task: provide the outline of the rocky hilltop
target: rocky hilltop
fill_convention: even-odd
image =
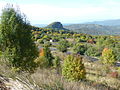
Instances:
[[[66,29],[65,29],[61,23],[62,22],[54,22],[45,27],[46,28],[51,28],[59,30],[68,30]]]

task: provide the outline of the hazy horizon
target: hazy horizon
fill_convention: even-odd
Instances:
[[[81,23],[97,21],[109,20],[116,19],[120,19],[120,12],[118,12],[120,9],[120,1],[118,0],[84,0],[59,0],[61,1],[53,0],[19,0],[0,0],[0,15],[2,9],[6,4],[7,3],[11,3],[20,7],[21,12],[25,13],[28,18],[28,19],[31,23],[32,24],[48,24],[52,22],[59,21],[63,23]]]

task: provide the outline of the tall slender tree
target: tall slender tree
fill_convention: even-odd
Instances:
[[[32,38],[31,29],[31,27],[24,14],[22,14],[18,8],[16,10],[13,5],[7,4],[5,8],[2,10],[2,14],[0,18],[1,19],[0,34],[1,35],[0,39],[1,43],[0,47],[1,51],[6,52],[7,50],[8,55],[8,59],[14,68],[15,67],[20,68],[24,70],[32,70],[35,66],[34,60],[37,56],[38,54],[37,49]]]

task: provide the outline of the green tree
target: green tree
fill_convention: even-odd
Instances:
[[[67,79],[71,81],[78,81],[84,79],[85,79],[86,75],[86,73],[84,65],[82,62],[82,57],[77,55],[69,55],[64,61],[62,69],[62,75]]]
[[[79,54],[84,55],[85,51],[87,50],[87,46],[82,44],[77,43],[77,44],[74,45],[73,49],[75,52],[75,53]]]
[[[56,70],[57,74],[61,73],[61,66],[60,62],[61,60],[57,55],[53,61],[53,65]]]
[[[59,51],[64,52],[66,52],[69,45],[68,41],[64,39],[63,39],[59,41],[59,43],[58,47],[57,47]]]
[[[89,46],[85,53],[85,55],[90,56],[100,56],[102,52],[102,51],[97,48],[98,47]]]
[[[113,50],[116,56],[116,60],[120,61],[120,44],[118,44],[120,43],[116,44],[115,48],[113,48]]]
[[[60,59],[57,55],[53,61],[53,64],[55,68],[60,67]]]
[[[44,56],[47,60],[48,64],[48,67],[53,65],[53,61],[54,57],[52,55],[50,50],[48,46],[44,46],[43,51],[44,49]]]
[[[34,60],[37,56],[38,54],[37,49],[35,45],[33,39],[32,41],[31,27],[24,14],[21,14],[20,10],[18,9],[13,8],[13,5],[9,5],[9,4],[2,10],[1,21],[0,33],[1,37],[0,36],[1,40],[1,48],[0,46],[1,51],[5,52],[7,49],[8,55],[8,57],[7,57],[10,63],[12,63],[12,66],[17,68],[21,68],[23,70],[32,70],[34,69],[36,65],[35,66]]]

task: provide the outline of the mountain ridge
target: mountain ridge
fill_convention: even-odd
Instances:
[[[120,35],[120,26],[106,26],[95,24],[74,24],[65,26],[63,27],[65,28],[79,33],[84,33],[94,35]]]
[[[87,22],[82,24],[95,24],[108,26],[116,26],[120,25],[120,19],[112,19],[108,20],[99,21]]]
[[[63,24],[62,26],[61,22],[54,22],[46,26],[43,27],[46,28],[50,28],[58,30],[69,30],[80,33],[84,33],[94,35],[120,35],[120,19],[115,19],[117,20],[110,20],[98,21],[86,23],[80,24]]]

